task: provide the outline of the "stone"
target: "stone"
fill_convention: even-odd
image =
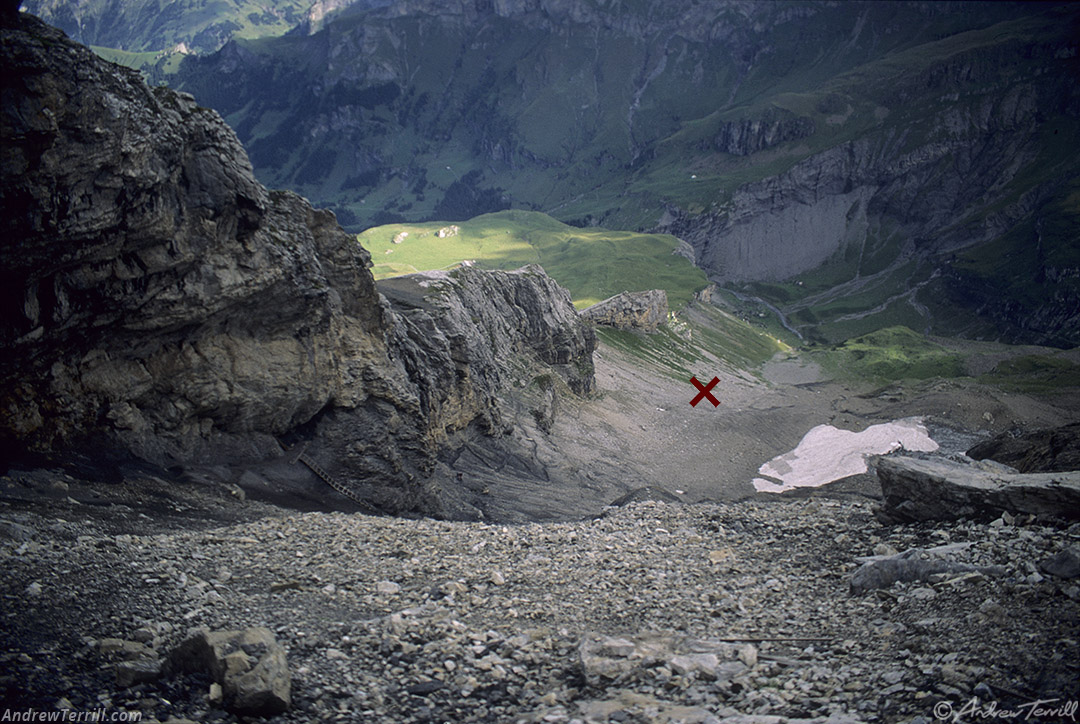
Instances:
[[[34,530],[27,526],[13,521],[0,519],[0,538],[5,538],[9,540],[18,541],[22,542],[31,540],[34,536]]]
[[[1056,577],[1068,579],[1080,577],[1080,546],[1072,545],[1040,562],[1039,568],[1045,572]]]
[[[897,555],[867,560],[853,573],[850,582],[850,593],[857,594],[874,589],[887,588],[898,582],[928,581],[933,576],[944,573],[953,574],[977,572],[989,575],[1001,575],[1005,573],[1004,568],[992,566],[976,566],[952,561],[943,557],[940,550],[910,549]]]
[[[718,657],[714,654],[677,654],[669,659],[667,663],[674,672],[681,675],[694,674],[702,674],[711,679],[716,677],[716,673],[720,663]]]
[[[399,593],[402,587],[398,583],[389,581],[381,581],[376,584],[376,592],[385,595],[395,595]]]
[[[607,326],[622,330],[643,332],[649,334],[653,334],[659,331],[659,327],[668,319],[668,303],[665,290],[650,290],[639,292],[623,292],[582,310],[580,316],[599,325]]]
[[[1004,433],[976,445],[966,452],[968,456],[977,460],[990,459],[1009,466],[1023,473],[1080,471],[1080,422],[1057,428],[1031,431],[1015,436],[1010,433]]]
[[[907,456],[877,457],[875,466],[885,502],[876,515],[885,523],[958,519],[963,517],[989,521],[1000,518],[1003,513],[1044,515],[1080,520],[1080,472],[1015,474],[989,472],[943,458],[924,459]]]
[[[899,669],[892,669],[883,673],[881,677],[886,684],[893,685],[900,683],[905,677],[904,671]]]
[[[204,628],[193,631],[170,654],[169,663],[172,670],[189,673],[206,673],[222,687],[226,706],[238,714],[271,715],[285,711],[291,706],[291,678],[284,649],[265,627],[253,627],[245,630],[214,631]]]
[[[610,507],[622,507],[634,503],[649,501],[680,505],[684,502],[676,495],[659,486],[651,485],[637,488],[621,496],[610,503]]]
[[[156,657],[156,652],[151,648],[143,643],[136,641],[131,641],[115,638],[106,638],[98,641],[98,650],[104,655],[110,655],[120,657],[129,660],[135,660]]]
[[[729,679],[747,670],[747,664],[737,660],[739,655],[737,647],[725,643],[704,641],[656,633],[646,633],[627,636],[612,636],[590,633],[583,636],[579,646],[579,660],[586,679],[594,685],[602,685],[606,683],[631,681],[644,676],[646,671],[664,664],[677,674],[699,673],[710,679]]]
[[[129,687],[135,684],[157,680],[162,672],[163,660],[156,658],[140,658],[132,660],[117,662],[116,667],[116,673],[117,683],[123,687]]]

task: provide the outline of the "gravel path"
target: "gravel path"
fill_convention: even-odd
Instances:
[[[174,716],[197,721],[238,721],[208,701],[208,680],[191,674],[120,687],[104,639],[138,640],[161,654],[197,625],[223,630],[266,625],[286,648],[293,680],[293,709],[271,721],[471,722],[702,721],[736,714],[809,718],[833,715],[867,721],[927,721],[973,700],[1001,709],[1038,699],[1080,700],[1080,591],[1075,583],[1039,573],[1038,563],[1080,538],[1080,530],[1033,521],[882,527],[864,502],[813,500],[689,506],[639,502],[585,521],[511,526],[381,518],[339,513],[289,514],[259,506],[257,519],[221,527],[140,535],[119,532],[107,516],[80,516],[82,522],[11,510],[1,515],[2,692],[8,707],[138,710],[163,722]],[[956,562],[1004,567],[1004,575],[950,574],[852,596],[848,583],[858,557],[944,545]],[[669,647],[652,659],[622,659],[617,676],[601,675],[595,652],[612,643]],[[725,662],[720,672],[687,664],[677,647],[709,641]]]

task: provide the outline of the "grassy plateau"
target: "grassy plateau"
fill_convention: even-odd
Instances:
[[[513,210],[482,215],[467,221],[396,224],[375,227],[358,234],[358,241],[371,253],[375,279],[410,273],[449,268],[468,260],[486,269],[513,269],[532,263],[541,265],[549,275],[569,290],[576,306],[582,309],[623,291],[666,290],[670,308],[681,309],[708,283],[704,273],[687,259],[674,253],[680,243],[674,236],[573,227],[538,212]]]

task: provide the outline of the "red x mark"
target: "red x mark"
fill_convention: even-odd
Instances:
[[[709,392],[719,381],[718,377],[714,377],[707,385],[703,385],[693,376],[690,381],[701,392],[690,402],[691,406],[696,406],[703,398],[707,398],[715,407],[721,403]]]

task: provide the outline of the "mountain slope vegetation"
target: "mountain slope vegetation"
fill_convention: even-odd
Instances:
[[[452,222],[508,208],[538,210],[574,225],[668,232],[693,244],[697,263],[712,279],[772,304],[807,338],[836,341],[898,324],[939,333],[1067,346],[1080,344],[1080,282],[1072,185],[1079,176],[1080,107],[1077,6],[1030,3],[687,3],[656,5],[597,1],[479,4],[412,0],[381,9],[350,8],[312,35],[232,41],[213,56],[187,58],[170,81],[222,113],[246,145],[261,181],[294,189],[335,211],[348,228],[433,220]]]
[[[231,38],[255,38],[279,36],[291,31],[303,32],[320,28],[327,15],[350,4],[358,3],[366,7],[375,7],[387,4],[388,0],[231,0],[81,0],[23,0],[23,9],[60,28],[76,41],[105,50],[101,55],[115,62],[121,62],[109,56],[108,51],[122,51],[138,53],[156,53],[182,47],[184,52],[201,53],[216,51]],[[135,68],[154,67],[153,59],[124,58],[128,61],[139,60]]]
[[[569,290],[576,306],[585,307],[623,291],[666,290],[670,307],[677,310],[688,303],[707,283],[704,273],[685,258],[675,253],[680,242],[672,236],[612,231],[599,228],[582,229],[570,226],[537,212],[506,211],[478,216],[468,221],[446,226],[439,222],[420,224],[396,224],[371,228],[357,237],[373,257],[375,279],[407,273],[447,268],[461,262],[476,263],[482,268],[513,269],[532,263],[541,264],[550,275]]]

